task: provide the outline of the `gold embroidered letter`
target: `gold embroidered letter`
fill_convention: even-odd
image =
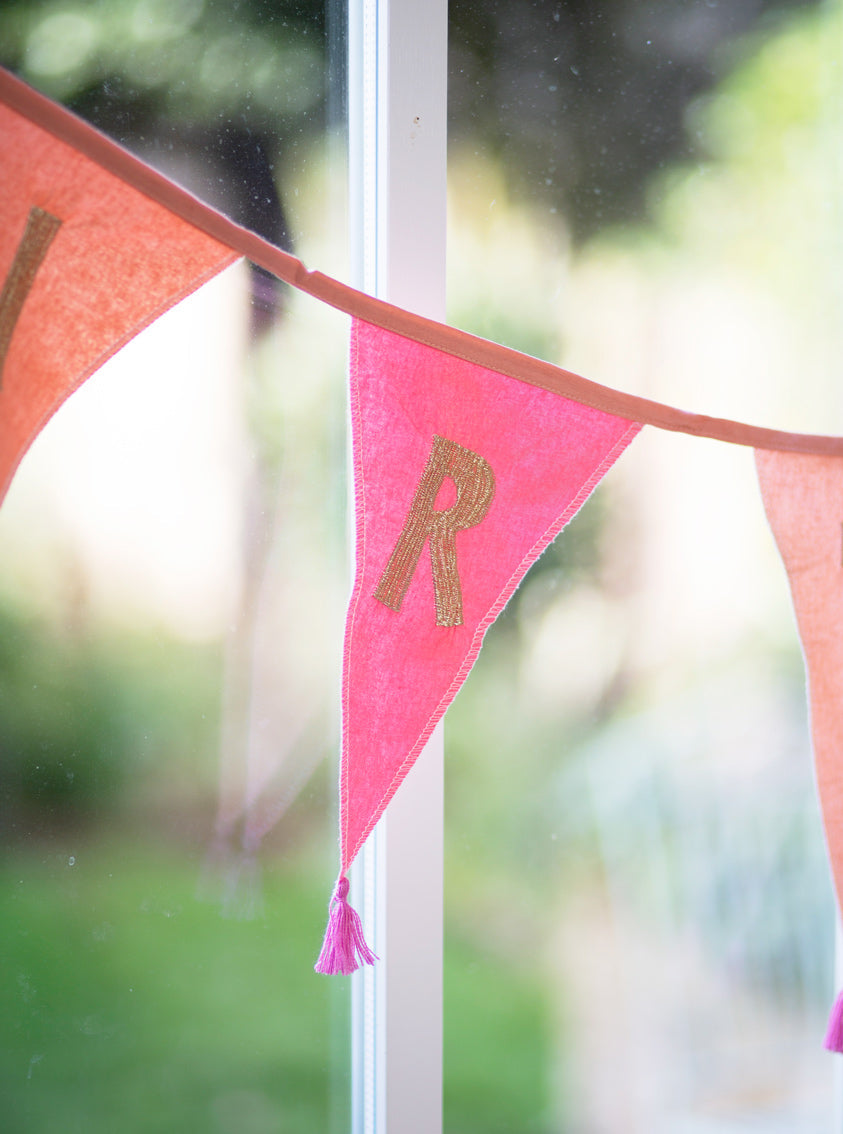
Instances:
[[[29,213],[25,230],[0,296],[0,380],[2,380],[2,371],[15,326],[26,298],[32,286],[36,274],[61,223],[59,219],[37,207],[32,207]]]
[[[478,525],[486,515],[494,494],[494,475],[488,463],[479,455],[448,439],[434,436],[432,449],[398,541],[373,596],[392,610],[399,611],[425,544],[429,540],[435,594],[436,624],[442,626],[457,626],[463,623],[462,598],[456,555],[455,532]],[[445,478],[450,478],[456,487],[457,499],[450,507],[442,511],[435,510],[434,505]]]

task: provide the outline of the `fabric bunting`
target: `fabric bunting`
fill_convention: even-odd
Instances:
[[[843,458],[764,451],[756,451],[756,461],[766,513],[788,575],[807,673],[811,730],[818,787],[829,855],[839,902],[843,899],[843,692]],[[843,1052],[843,992],[833,1009],[825,1044],[831,1050]]]
[[[357,320],[352,327],[351,394],[356,500],[356,578],[346,627],[343,686],[343,745],[340,782],[341,874],[339,886],[345,889],[343,876],[464,681],[479,651],[483,636],[536,558],[581,506],[600,479],[640,429],[639,424],[589,408]],[[347,971],[353,959],[344,955],[338,962],[332,921],[317,971]]]
[[[767,514],[788,572],[808,672],[812,733],[827,841],[839,899],[843,899],[843,662],[843,438],[788,433],[690,413],[607,388],[563,369],[382,302],[315,271],[200,202],[72,115],[0,69],[0,500],[25,450],[61,402],[135,333],[239,256],[245,256],[290,285],[352,316],[352,405],[357,523],[356,577],[345,636],[341,773],[341,866],[318,970],[344,973],[375,959],[364,942],[359,919],[348,904],[346,871],[470,670],[487,629],[529,568],[644,424],[754,447]],[[843,1051],[843,994],[833,1012],[826,1045]]]

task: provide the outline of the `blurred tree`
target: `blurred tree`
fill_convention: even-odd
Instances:
[[[450,0],[450,97],[451,139],[487,149],[501,159],[511,185],[565,217],[576,238],[583,239],[608,224],[639,219],[645,215],[645,185],[652,172],[693,154],[694,142],[685,128],[686,107],[719,79],[718,61],[734,37],[768,26],[784,12],[817,6],[817,0],[540,0]],[[226,180],[235,190],[227,205],[233,216],[281,245],[287,239],[283,217],[266,190],[268,176],[289,148],[323,127],[332,110],[323,79],[330,21],[342,18],[335,0],[86,0],[70,4],[53,0],[0,1],[0,61],[128,143],[151,143],[159,150],[187,144],[223,156]],[[193,188],[218,203],[219,170]]]
[[[452,140],[478,139],[498,153],[513,184],[566,216],[575,238],[583,239],[608,224],[640,219],[645,215],[644,187],[651,174],[665,165],[692,156],[694,143],[684,127],[687,105],[716,84],[723,49],[739,35],[768,26],[785,11],[816,6],[813,0],[586,0],[524,4],[514,0],[450,0],[450,93]]]

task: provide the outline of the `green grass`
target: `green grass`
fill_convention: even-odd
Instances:
[[[342,995],[338,985],[312,972],[324,920],[324,897],[318,884],[272,872],[265,880],[265,916],[252,921],[225,920],[216,906],[196,900],[198,864],[173,851],[118,843],[81,849],[74,862],[50,849],[39,855],[18,856],[3,866],[0,908],[3,966],[0,976],[0,1093],[5,1134],[179,1132],[318,1132],[330,1130],[333,996]]]
[[[444,1127],[446,1134],[541,1134],[549,1129],[547,1076],[550,1054],[546,1000],[539,977],[515,972],[512,965],[479,951],[476,945],[450,941],[445,952],[444,1047]]]
[[[323,933],[330,880],[314,868],[304,847],[333,848],[320,772],[263,855],[263,916],[249,922],[226,919],[217,905],[197,898],[204,861],[195,834],[211,830],[215,788],[216,677],[220,662],[214,651],[179,646],[167,641],[59,636],[0,608],[0,1074],[1,1134],[271,1134],[346,1134],[348,1128],[349,1020],[347,979],[319,977],[311,970]],[[470,923],[462,923],[463,940],[446,945],[445,1123],[448,1134],[539,1134],[548,1056],[540,984],[494,956],[493,942],[477,946]]]
[[[0,866],[0,1128],[4,1134],[229,1134],[340,1134],[348,1129],[348,1051],[347,980],[317,976],[311,969],[324,927],[326,888],[313,874],[268,866],[263,881],[264,916],[248,921],[226,920],[217,905],[196,898],[202,864],[197,855],[171,843],[140,842],[127,835],[78,844],[68,835],[24,852],[16,848]],[[543,1129],[546,1028],[540,983],[464,943],[450,943],[446,951],[445,1128],[448,1134],[537,1134]]]

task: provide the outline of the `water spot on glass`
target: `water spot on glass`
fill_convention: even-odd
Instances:
[[[160,915],[167,918],[171,918],[178,915],[182,912],[182,906],[178,905],[171,907],[166,906],[160,901],[152,897],[144,899],[141,903],[139,908],[141,913],[148,913]]]
[[[101,942],[109,940],[113,935],[114,929],[111,923],[105,922],[100,925],[95,927],[92,931],[92,936],[96,941]]]
[[[212,1105],[214,1128],[222,1134],[240,1134],[244,1131],[259,1132],[279,1129],[280,1115],[277,1110],[277,1105],[264,1092],[240,1089],[223,1093],[214,1098]]]
[[[24,1003],[28,1004],[32,1002],[36,996],[37,990],[31,983],[29,979],[25,973],[20,973],[17,978],[17,983],[20,990],[20,996]]]
[[[43,1060],[43,1054],[35,1054],[30,1058],[27,1074],[27,1080],[31,1080],[34,1067]]]

